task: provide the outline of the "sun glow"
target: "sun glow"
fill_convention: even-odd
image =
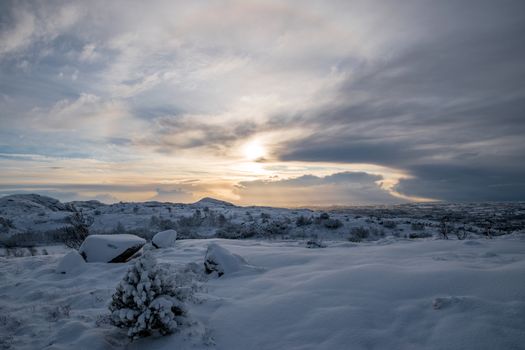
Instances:
[[[255,140],[248,143],[244,145],[243,149],[243,153],[244,155],[248,160],[255,161],[262,158],[266,155],[266,151],[259,141]]]

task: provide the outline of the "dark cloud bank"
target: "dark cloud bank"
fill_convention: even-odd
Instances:
[[[316,132],[307,137],[281,146],[280,155],[281,160],[319,161],[371,163],[395,167],[408,171],[414,178],[400,181],[396,188],[401,194],[455,201],[502,200],[525,200],[525,40],[525,3],[517,1],[489,2],[463,2],[431,2],[419,7],[419,17],[427,25],[425,39],[382,60],[359,63],[354,75],[341,85],[337,97],[332,103],[313,111],[305,111],[300,121]],[[355,62],[341,64],[351,71]]]

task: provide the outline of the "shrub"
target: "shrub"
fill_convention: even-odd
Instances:
[[[158,332],[163,335],[171,333],[181,325],[185,312],[182,294],[167,278],[167,273],[159,267],[149,251],[148,251],[131,266],[113,295],[109,309],[111,313],[111,321],[115,326],[128,329],[128,336],[133,339],[148,336]]]
[[[325,248],[326,246],[321,240],[317,239],[311,239],[306,242],[306,248],[312,249],[321,248]]]
[[[11,219],[7,218],[0,217],[0,232],[8,232],[11,228],[15,228]]]
[[[351,236],[349,239],[350,241],[355,242],[359,242],[368,237],[370,233],[368,229],[361,227],[355,227],[351,229]]]
[[[330,217],[328,213],[324,212],[320,214],[319,218],[322,220],[328,220]]]
[[[93,223],[93,218],[88,216],[84,216],[82,212],[75,211],[67,220],[70,226],[66,226],[61,229],[64,241],[63,241],[66,246],[78,250],[85,239],[89,234],[89,228]]]
[[[198,227],[202,225],[205,218],[201,216],[201,211],[197,209],[191,216],[183,216],[179,218],[176,224],[176,226],[180,229],[182,229],[186,227]],[[163,228],[166,229],[170,229],[168,228]]]
[[[161,217],[155,216],[157,215],[152,215],[150,218],[149,224],[149,228],[153,230],[164,231],[164,230],[173,229],[178,229],[179,225],[178,221],[177,223],[169,219],[165,219]]]
[[[260,215],[261,219],[270,219],[271,217],[271,215],[267,213],[263,212]]]
[[[459,227],[454,230],[454,232],[458,240],[463,240],[469,237],[469,231],[464,227]]]
[[[390,229],[393,229],[397,227],[397,223],[394,221],[389,220],[385,220],[383,223],[383,227]]]
[[[449,239],[448,237],[448,233],[454,229],[453,225],[449,222],[449,218],[448,217],[444,217],[440,220],[439,231],[440,237],[444,239]]]
[[[262,212],[260,215],[262,223],[267,223],[271,217],[271,215],[267,213]]]
[[[326,228],[331,229],[336,229],[344,225],[342,223],[339,219],[326,219],[328,220],[324,220],[323,224]]]
[[[112,233],[115,234],[123,234],[127,233],[125,228],[123,224],[119,221],[117,224],[117,226],[113,229]]]
[[[423,238],[427,238],[432,236],[432,234],[424,231],[420,231],[416,232],[413,232],[408,234],[408,238],[412,239]]]
[[[306,217],[302,215],[300,215],[296,220],[296,226],[298,227],[310,225],[314,222],[313,221],[311,217]]]
[[[425,229],[425,225],[422,223],[412,223],[411,226],[411,230],[416,231],[424,231]]]

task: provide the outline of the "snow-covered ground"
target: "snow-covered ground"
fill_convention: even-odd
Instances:
[[[104,204],[96,201],[62,203],[52,198],[32,194],[7,196],[0,199],[0,245],[22,245],[26,246],[65,242],[66,228],[80,224],[87,226],[90,234],[134,234],[150,240],[157,232],[172,229],[176,229],[178,239],[193,238],[251,238],[284,239],[354,240],[369,241],[391,236],[401,238],[423,238],[437,235],[445,223],[449,234],[454,237],[457,232],[471,237],[482,236],[489,232],[493,236],[525,231],[525,202],[501,203],[465,203],[461,204],[439,203],[423,203],[392,206],[312,209],[290,209],[266,207],[241,207],[207,197],[194,204],[161,203],[157,202]]]
[[[54,249],[50,255],[0,258],[0,349],[226,349],[516,349],[525,349],[525,241],[522,235],[515,234],[494,239],[440,240],[397,240],[390,236],[374,242],[358,243],[339,241],[325,241],[327,248],[307,249],[303,241],[227,240],[178,240],[175,247],[151,251],[159,262],[192,282],[196,294],[188,304],[191,325],[179,332],[163,338],[148,338],[130,343],[123,331],[108,324],[108,304],[116,286],[127,270],[129,264],[88,263],[75,274],[57,274],[55,268],[66,252]],[[214,242],[233,253],[242,256],[251,267],[220,277],[208,277],[203,274],[204,255],[210,242]]]

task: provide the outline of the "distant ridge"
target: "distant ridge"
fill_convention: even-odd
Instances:
[[[56,199],[47,196],[43,196],[38,194],[13,194],[15,195],[10,195],[0,198],[0,206],[6,206],[17,207],[23,210],[28,211],[37,210],[64,211],[68,210],[67,206]]]
[[[194,203],[194,205],[219,205],[224,206],[235,207],[235,205],[229,202],[220,200],[213,198],[209,197],[205,197]]]

